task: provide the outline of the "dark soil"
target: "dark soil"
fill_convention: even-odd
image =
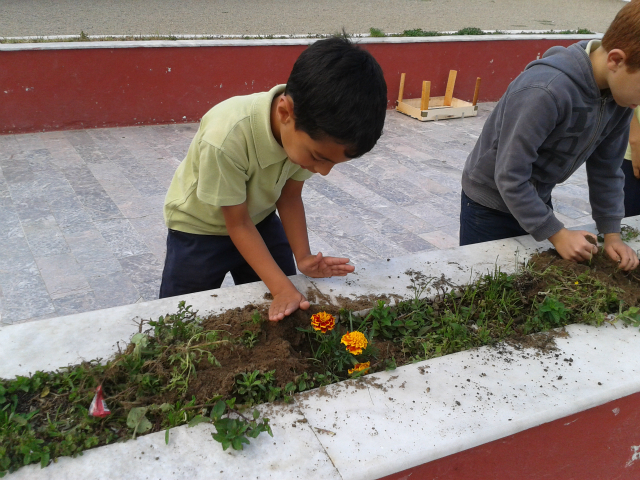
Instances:
[[[202,323],[205,330],[224,330],[234,336],[242,336],[245,331],[256,332],[258,341],[252,348],[237,344],[222,346],[216,350],[215,355],[222,367],[216,366],[202,360],[197,367],[197,376],[190,384],[188,396],[194,395],[198,398],[210,398],[216,395],[231,395],[238,374],[257,370],[263,372],[274,370],[278,386],[283,387],[288,383],[293,381],[304,372],[312,373],[325,373],[311,361],[313,355],[307,334],[297,328],[309,328],[311,315],[323,311],[332,314],[339,322],[341,308],[356,312],[365,311],[373,307],[378,300],[388,300],[388,296],[376,296],[362,297],[355,300],[342,297],[337,298],[340,306],[330,305],[331,299],[317,291],[309,291],[305,295],[313,303],[308,310],[298,310],[278,323],[268,321],[268,304],[257,305],[248,305],[243,308],[238,308],[204,319]],[[377,362],[381,363],[397,355],[401,348],[391,342],[376,341],[379,351]],[[263,321],[256,325],[251,319],[257,310]]]
[[[260,312],[262,319],[267,319],[268,304],[250,305],[206,318],[203,323],[206,330],[224,330],[238,337],[245,331],[258,332],[258,343],[252,348],[236,345],[223,346],[216,350],[216,358],[221,363],[222,369],[205,361],[199,362],[197,377],[190,383],[189,394],[201,399],[219,395],[232,395],[236,375],[257,370],[263,372],[275,370],[278,385],[283,387],[305,371],[311,374],[315,372],[321,373],[311,359],[312,354],[307,336],[297,328],[309,328],[311,314],[323,311],[333,314],[338,320],[340,308],[358,311],[372,308],[381,297],[361,298],[356,301],[339,297],[340,306],[330,305],[330,298],[317,291],[308,291],[307,296],[313,303],[308,311],[299,310],[279,322],[262,321],[259,325],[250,320],[256,310]],[[591,262],[576,263],[564,260],[552,249],[533,256],[530,262],[533,271],[541,272],[553,266],[561,267],[565,272],[572,272],[577,276],[586,272],[603,283],[620,289],[620,298],[629,306],[640,306],[640,279],[637,272],[624,272],[618,269],[616,264],[602,253],[595,255]],[[527,348],[536,348],[544,351],[555,349],[555,337],[568,335],[562,330],[529,335],[516,334],[506,341]],[[518,288],[526,298],[533,299],[546,290],[545,277],[523,275],[518,278]],[[377,339],[376,344],[380,350],[376,363],[381,365],[387,360],[402,358],[401,346]]]

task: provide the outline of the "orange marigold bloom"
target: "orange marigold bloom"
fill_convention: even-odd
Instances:
[[[366,349],[368,342],[366,338],[363,333],[358,331],[349,332],[342,337],[341,343],[345,344],[348,351],[354,355],[358,355],[362,353],[363,349]]]
[[[368,370],[370,367],[370,362],[366,362],[362,363],[357,363],[354,367],[353,369],[349,369],[348,372],[351,376],[354,372],[359,372],[364,370]]]
[[[320,312],[311,316],[311,324],[315,331],[320,331],[326,333],[332,330],[335,326],[335,321],[334,316],[330,314],[325,312]]]

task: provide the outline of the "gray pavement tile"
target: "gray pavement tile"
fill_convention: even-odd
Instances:
[[[87,293],[91,291],[88,280],[83,273],[78,263],[72,254],[62,254],[43,257],[36,257],[36,261],[44,282],[51,298],[54,299],[62,298],[70,295],[83,294]]]
[[[100,307],[92,290],[87,292],[71,294],[61,298],[57,298],[52,300],[53,305],[55,309],[56,315],[60,316],[69,315],[91,311],[99,309]]]
[[[53,216],[49,216],[40,219],[23,221],[22,224],[24,232],[34,257],[43,257],[68,253],[69,249],[62,232],[56,223]]]
[[[92,228],[85,230],[73,232],[65,232],[65,237],[71,251],[76,261],[81,265],[89,265],[98,262],[112,262],[116,259],[108,243],[105,240],[96,226],[92,224]]]
[[[78,191],[77,192],[77,197],[90,217],[94,222],[101,221],[107,221],[113,219],[121,219],[123,216],[117,206],[101,186],[99,186],[92,189],[88,188]]]
[[[8,158],[12,155],[22,150],[16,138],[18,135],[0,135],[0,161],[4,158]]]
[[[113,254],[118,258],[147,253],[151,253],[141,237],[135,230],[129,221],[124,219],[110,219],[112,220],[96,221],[96,226],[107,243]]]
[[[99,146],[91,144],[93,145],[75,145],[74,148],[77,153],[82,160],[88,165],[95,164],[99,164],[109,162],[109,158],[106,154],[102,152]]]
[[[423,251],[428,251],[434,249],[434,245],[425,240],[419,236],[414,234],[408,233],[410,234],[394,234],[388,235],[388,238],[398,245],[400,247],[409,253],[413,253]]]
[[[122,266],[115,257],[111,256],[111,258],[99,260],[89,261],[85,263],[79,263],[83,275],[88,278],[108,275],[122,271]]]
[[[0,271],[10,272],[35,267],[35,260],[28,243],[24,236],[15,236],[2,239],[2,249],[0,249]]]
[[[554,212],[562,214],[574,219],[583,217],[591,212],[580,209],[576,208],[572,206],[560,201],[554,200],[553,203]]]
[[[21,134],[19,135],[15,135],[15,139],[18,143],[19,147],[22,151],[37,150],[45,148],[38,134]]]
[[[163,268],[163,262],[160,262],[152,253],[126,257],[118,260],[122,266],[123,271],[140,294],[142,300],[148,301],[153,300],[158,298]]]
[[[29,268],[11,271],[6,271],[0,267],[0,284],[3,294],[0,304],[0,315],[3,324],[11,324],[37,317],[50,316],[56,312],[42,278],[34,264]]]
[[[48,198],[49,206],[51,212],[65,235],[81,232],[95,228],[89,214],[85,211],[84,207],[78,198],[74,195],[62,195]]]
[[[397,205],[402,206],[410,205],[414,202],[413,198],[405,192],[401,185],[398,185],[392,180],[383,181],[369,175],[348,163],[341,165],[341,172],[345,175],[349,176],[367,188],[378,193],[382,197]]]
[[[14,203],[16,211],[21,222],[35,221],[45,219],[52,216],[47,199],[44,195],[39,197],[32,197],[26,198],[19,202]],[[0,224],[4,223],[0,220]]]
[[[89,282],[94,293],[99,308],[109,308],[115,306],[131,304],[138,302],[141,298],[140,294],[127,276],[122,272],[117,272],[111,274],[89,278]]]
[[[135,286],[147,282],[151,282],[159,280],[162,275],[163,266],[154,255],[150,253],[135,255],[118,259],[123,271]]]
[[[129,180],[118,166],[110,162],[90,166],[90,169],[94,176],[114,202],[118,206],[124,203],[128,203],[136,200],[140,201],[141,195],[137,188],[133,186]]]
[[[65,137],[68,139],[69,143],[75,147],[78,146],[91,146],[94,142],[89,134],[89,130],[69,130],[64,132]]]
[[[34,173],[27,162],[17,158],[15,160],[13,158],[3,161],[0,164],[4,178],[9,185],[33,181],[35,177]],[[22,154],[16,154],[15,157],[16,157]]]
[[[0,229],[0,239],[23,238],[24,234],[17,210],[13,204],[12,205],[0,207],[0,225],[3,225]],[[7,252],[3,248],[2,252]]]
[[[2,169],[0,167],[0,208],[12,206],[13,205],[13,201],[9,187],[2,173]]]

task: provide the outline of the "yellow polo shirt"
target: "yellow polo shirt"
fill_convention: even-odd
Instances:
[[[303,181],[311,177],[312,173],[290,162],[285,151],[278,143],[272,133],[270,116],[272,99],[284,91],[285,85],[279,85],[267,92],[231,98],[215,106],[205,114],[185,158],[177,168],[165,199],[164,212],[165,222],[168,228],[188,233],[211,235],[228,235],[221,207],[237,205],[246,201],[250,217],[256,225],[276,209],[275,204],[279,198],[283,187],[288,179]]]

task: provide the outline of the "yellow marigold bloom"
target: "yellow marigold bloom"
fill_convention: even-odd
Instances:
[[[354,367],[353,369],[349,369],[348,372],[351,376],[354,372],[359,372],[364,370],[368,370],[370,367],[370,362],[367,362],[363,363],[357,363]]]
[[[325,312],[320,312],[311,316],[311,324],[315,331],[320,331],[326,333],[332,330],[335,326],[335,321],[334,316],[330,314]]]
[[[349,332],[342,337],[341,342],[346,345],[346,349],[353,355],[358,355],[362,353],[363,349],[366,349],[368,342],[363,333],[358,331]]]
[[[577,281],[576,280],[575,285],[578,285],[580,283]]]

